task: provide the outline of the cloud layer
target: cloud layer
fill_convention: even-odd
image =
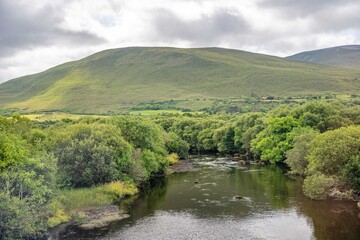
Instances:
[[[360,2],[356,0],[256,0],[252,1],[242,0],[175,0],[171,1],[161,0],[148,1],[144,0],[131,1],[119,0],[20,0],[14,1],[0,0],[0,82],[19,76],[44,70],[60,63],[77,59],[107,48],[134,46],[219,47],[233,48],[281,56],[285,56],[302,51],[339,45],[360,43]]]

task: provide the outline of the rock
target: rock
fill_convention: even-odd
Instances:
[[[108,225],[113,221],[117,221],[130,217],[129,215],[118,209],[118,206],[108,206],[108,207],[93,209],[86,211],[85,210],[86,219],[88,219],[81,223],[79,223],[79,227],[86,230],[100,228],[102,228]]]
[[[237,195],[236,194],[235,199],[242,199],[244,197]]]

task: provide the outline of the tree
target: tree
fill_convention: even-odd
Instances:
[[[39,238],[45,234],[47,229],[46,218],[46,205],[56,189],[55,178],[56,166],[56,162],[53,156],[41,151],[36,155],[32,155],[16,152],[13,155],[22,156],[21,161],[16,161],[0,171],[0,239],[18,239]],[[16,144],[21,144],[16,151],[20,149],[26,153],[30,153],[25,142],[16,141]],[[2,155],[6,158],[9,155]],[[2,160],[7,161],[4,158]]]
[[[50,149],[58,159],[59,173],[63,184],[69,185],[75,187],[86,187],[101,183],[106,183],[120,178],[127,173],[132,161],[131,156],[132,152],[132,148],[128,142],[121,136],[119,129],[111,125],[93,123],[91,124],[77,123],[79,124],[69,125],[60,129],[57,128],[53,129],[53,137],[50,145]]]
[[[180,158],[184,159],[188,157],[189,147],[189,146],[187,143],[174,133],[172,132],[168,133],[164,133],[165,143],[166,149],[167,149],[169,153],[177,153]]]
[[[294,118],[290,116],[285,117],[277,118],[270,118],[267,125],[265,129],[258,134],[257,134],[256,138],[251,141],[251,149],[255,154],[259,155],[261,160],[266,160],[272,163],[283,161],[285,158],[285,154],[292,146],[294,137],[302,132],[307,131],[307,129],[300,128],[299,121]]]
[[[141,172],[146,173],[140,178],[143,180],[147,180],[152,174],[157,173],[162,173],[166,168],[168,166],[167,151],[165,146],[164,133],[163,129],[157,125],[143,118],[121,117],[115,117],[110,120],[110,123],[116,126],[121,132],[124,137],[137,151],[136,165],[137,172]],[[140,168],[144,168],[143,171],[139,171]]]
[[[294,140],[293,148],[287,151],[285,163],[289,166],[291,170],[290,173],[295,174],[304,175],[308,164],[307,158],[308,150],[310,146],[311,141],[318,135],[318,133],[310,130],[309,132],[295,137]]]

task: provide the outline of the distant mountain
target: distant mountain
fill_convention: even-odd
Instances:
[[[341,46],[323,49],[311,51],[304,52],[300,53],[287,57],[287,59],[305,62],[335,66],[342,67],[351,68],[355,68],[360,69],[360,45],[348,45],[346,46]]]
[[[229,49],[213,48],[190,49],[142,47],[133,47],[117,49],[106,50],[80,60],[66,63],[37,74],[22,77],[11,80],[0,85],[0,109],[15,108],[23,110],[66,110],[76,112],[83,112],[104,113],[108,111],[113,111],[142,102],[172,100],[170,99],[221,98],[248,96],[254,93],[260,96],[272,95],[277,96],[284,96],[314,93],[321,93],[325,91],[338,92],[349,92],[360,91],[360,71],[291,61],[282,58]]]

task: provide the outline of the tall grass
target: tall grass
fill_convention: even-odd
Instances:
[[[136,194],[138,190],[134,184],[117,181],[114,182],[95,187],[78,189],[61,190],[56,198],[53,199],[49,205],[49,207],[52,213],[48,223],[51,228],[61,223],[66,222],[72,219],[77,217],[82,211],[93,208],[108,206],[113,204],[118,201],[122,198]]]

